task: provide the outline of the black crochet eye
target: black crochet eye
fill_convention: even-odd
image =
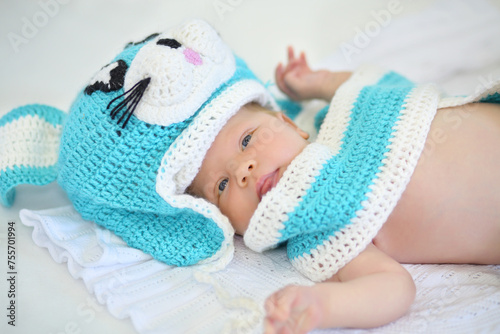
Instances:
[[[157,41],[157,45],[162,45],[167,46],[171,48],[176,49],[180,47],[181,45],[179,42],[174,39],[164,38],[166,39],[161,39]]]

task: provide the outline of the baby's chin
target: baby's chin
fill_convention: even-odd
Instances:
[[[253,210],[251,215],[247,217],[238,217],[238,219],[231,219],[231,217],[226,215],[228,218],[234,230],[237,235],[243,236],[247,229],[252,217],[255,212],[255,210]]]
[[[239,235],[240,236],[244,236],[245,233],[248,227],[250,221],[247,222],[243,228],[241,225],[239,227],[235,227],[233,224],[234,231],[235,229],[235,234]]]

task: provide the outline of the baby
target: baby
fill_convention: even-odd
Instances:
[[[430,126],[424,149],[407,186],[396,206],[370,244],[356,257],[323,282],[310,287],[300,286],[289,286],[271,295],[266,302],[266,333],[303,333],[315,328],[342,327],[373,327],[385,324],[405,314],[415,297],[415,287],[411,275],[398,263],[461,263],[500,264],[500,174],[497,169],[500,164],[500,105],[485,103],[474,103],[439,109]],[[190,187],[190,191],[216,204],[229,219],[238,234],[245,235],[251,219],[264,195],[277,184],[294,158],[309,145],[307,134],[280,112],[275,115],[259,105],[251,104],[245,106],[231,118],[220,132],[206,155],[199,173]],[[288,49],[288,65],[276,68],[276,81],[280,89],[294,100],[318,98],[329,102],[350,73],[334,73],[322,70],[311,71],[303,53],[296,58],[292,49]]]
[[[316,116],[322,125],[314,142],[283,113],[265,85],[258,79],[241,58],[237,57],[208,23],[192,19],[166,31],[129,44],[91,78],[73,102],[69,114],[50,106],[35,104],[18,107],[0,119],[0,137],[8,140],[0,157],[0,202],[7,206],[13,203],[16,184],[46,184],[56,179],[80,215],[108,229],[132,246],[167,264],[177,266],[199,265],[204,272],[223,269],[233,257],[235,232],[243,236],[246,245],[257,252],[286,244],[287,254],[296,269],[318,284],[311,287],[288,287],[273,294],[267,301],[266,332],[305,332],[316,327],[372,327],[387,323],[405,314],[416,294],[411,275],[398,263],[500,263],[500,175],[497,171],[500,164],[500,108],[495,104],[475,102],[500,102],[500,84],[484,87],[471,97],[443,98],[433,85],[415,85],[397,74],[366,67],[351,74],[310,70],[303,54],[297,58],[290,48],[287,65],[276,69],[276,81],[281,90],[294,100],[318,98],[331,103]]]

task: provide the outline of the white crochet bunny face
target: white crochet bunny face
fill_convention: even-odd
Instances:
[[[134,114],[137,118],[147,123],[165,126],[182,121],[192,116],[220,85],[231,77],[235,70],[235,60],[230,48],[223,42],[215,30],[203,21],[192,21],[183,25],[157,36],[140,49],[127,70],[124,81],[124,91],[133,91],[138,84],[147,82],[147,86],[140,96]]]

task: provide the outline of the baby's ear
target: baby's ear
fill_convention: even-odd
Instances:
[[[302,138],[307,139],[309,138],[309,134],[297,126],[295,122],[282,112],[278,112],[276,117],[282,121],[284,122],[295,130],[297,131],[297,132]]]

